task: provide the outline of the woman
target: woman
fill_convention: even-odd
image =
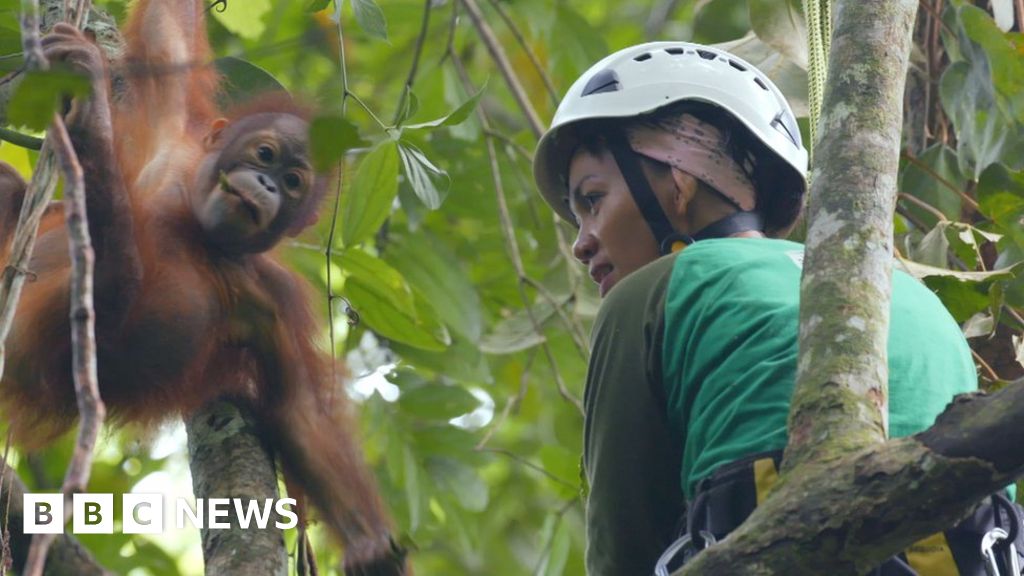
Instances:
[[[573,254],[587,267],[604,300],[594,328],[587,381],[584,462],[590,489],[587,505],[587,572],[597,575],[650,574],[663,551],[681,534],[706,545],[737,527],[771,488],[786,440],[786,420],[796,369],[801,245],[782,240],[797,220],[804,196],[807,158],[795,119],[782,94],[767,77],[743,60],[715,48],[680,42],[660,42],[626,48],[597,63],[570,87],[538,149],[534,163],[536,182],[544,198],[559,215],[580,227]],[[890,432],[893,437],[912,434],[928,427],[954,395],[977,388],[971,353],[956,323],[930,290],[903,273],[894,273],[889,358]],[[880,567],[880,574],[983,574],[978,547],[984,528],[966,538],[954,530],[931,537]],[[975,524],[991,524],[991,509],[986,507]]]

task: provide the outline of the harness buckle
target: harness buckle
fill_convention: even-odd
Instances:
[[[697,552],[694,545],[692,535],[688,533],[682,536],[668,546],[658,560],[655,567],[655,576],[669,576],[668,566],[680,552],[686,551]],[[705,544],[702,549],[706,549],[717,542],[717,540],[712,533],[702,529],[699,533]],[[684,554],[684,563],[686,562],[686,558]]]
[[[1020,568],[1014,543],[1008,540],[1008,535],[1007,531],[996,526],[984,534],[981,541],[980,550],[988,576],[1003,576],[1000,568],[999,555],[1003,555],[1003,562],[1009,571],[1011,576],[1020,576]]]

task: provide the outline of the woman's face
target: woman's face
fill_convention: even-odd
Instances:
[[[573,249],[574,256],[588,267],[590,276],[599,286],[602,298],[618,282],[627,275],[659,257],[660,253],[654,237],[634,200],[612,155],[607,150],[596,155],[581,149],[572,158],[569,169],[570,208],[576,217],[580,227]]]

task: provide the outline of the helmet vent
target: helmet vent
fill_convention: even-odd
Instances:
[[[665,48],[665,52],[672,55],[681,55],[685,53],[685,49],[681,47],[674,47],[670,48]]]
[[[742,72],[746,72],[747,68],[735,61],[730,59],[728,62],[732,67]]]
[[[754,80],[762,89],[766,91],[770,91],[768,87],[759,77],[755,77]]]
[[[706,60],[714,60],[718,57],[716,53],[708,50],[698,49],[697,52],[700,57]]]
[[[651,53],[647,52],[642,54],[641,54],[633,58],[634,61],[640,62],[648,60],[652,57]]]
[[[613,69],[606,69],[592,76],[582,91],[582,96],[585,97],[594,94],[619,91],[621,87],[617,75]]]

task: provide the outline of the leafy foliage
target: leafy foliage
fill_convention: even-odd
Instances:
[[[340,167],[342,193],[336,209],[329,198],[319,224],[286,251],[286,258],[318,287],[326,305],[329,293],[343,296],[360,321],[352,327],[340,308],[332,305],[335,352],[347,356],[361,405],[366,448],[406,538],[414,544],[415,569],[422,574],[581,574],[584,548],[580,472],[582,417],[578,406],[586,364],[586,337],[597,306],[597,292],[567,252],[575,230],[556,220],[534,191],[530,160],[537,138],[461,2],[453,0],[262,1],[258,3],[231,2],[210,28],[232,101],[276,83],[322,105],[313,127],[314,160],[320,169]],[[1016,266],[1024,257],[1024,55],[1019,32],[1002,33],[988,13],[962,0],[950,0],[941,16],[941,38],[917,38],[927,63],[916,63],[940,89],[928,101],[925,146],[905,152],[897,228],[904,267],[926,280],[975,337],[988,381],[997,382],[1022,374],[1011,339],[1024,325],[1015,308],[1024,306],[1024,283]],[[798,114],[806,114],[806,35],[799,1],[721,0],[688,3],[587,1],[476,0],[540,118],[550,119],[559,96],[583,70],[610,51],[646,39],[686,39],[723,45],[766,71],[790,97]],[[90,540],[100,560],[113,569],[139,567],[153,574],[196,573],[196,566],[169,562],[156,543],[125,536]],[[40,129],[56,106],[57,80],[31,79],[10,112],[11,122]],[[145,460],[144,471],[130,475],[101,459],[92,484],[95,491],[125,490],[161,464]],[[123,13],[123,1],[96,2],[115,15]],[[46,466],[62,467],[59,449],[45,459]],[[18,47],[0,37],[2,46],[15,60]],[[321,546],[322,569],[334,554]],[[657,16],[666,4],[678,5],[673,13]]]

